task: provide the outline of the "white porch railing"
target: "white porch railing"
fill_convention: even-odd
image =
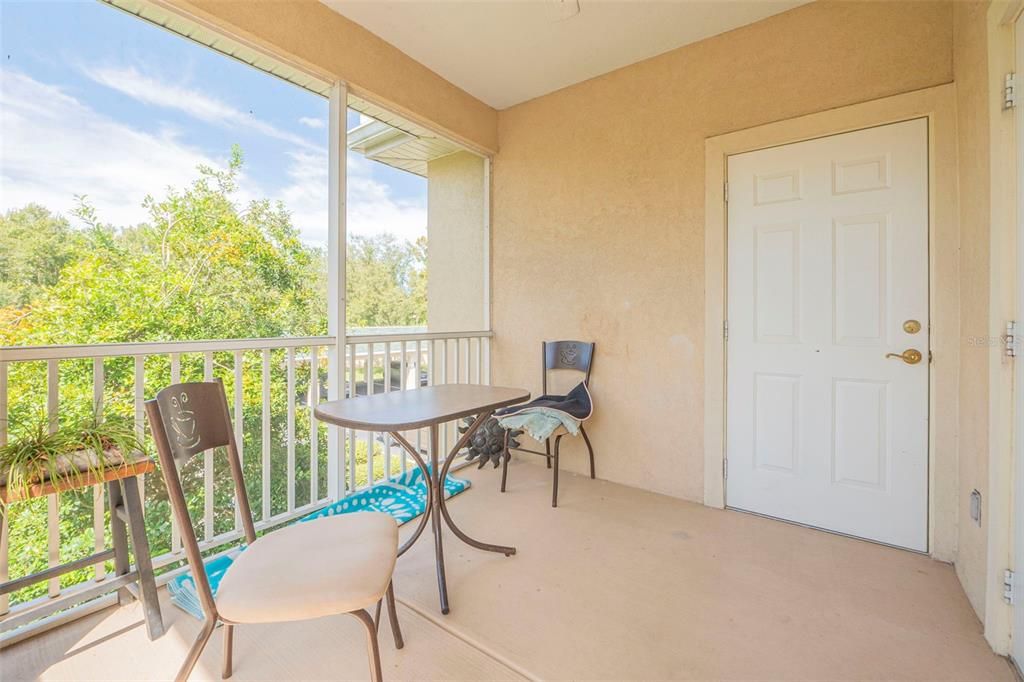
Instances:
[[[258,531],[278,525],[332,502],[327,477],[329,469],[338,472],[338,498],[404,472],[411,465],[404,451],[382,434],[346,430],[336,461],[331,467],[326,426],[317,422],[311,407],[326,399],[334,337],[289,338],[0,348],[0,446],[8,442],[16,414],[43,410],[52,430],[67,416],[119,414],[133,420],[138,434],[148,438],[143,405],[164,386],[181,381],[223,379],[228,396]],[[489,383],[489,332],[358,335],[346,336],[341,376],[347,396],[416,389],[422,386],[449,383]],[[20,516],[12,504],[0,529],[0,582],[102,550],[107,546],[108,514],[101,485],[90,492],[52,494]],[[183,474],[187,496],[197,504],[193,512],[202,549],[211,553],[242,538],[241,526],[234,510],[230,479],[221,457],[208,453]],[[49,579],[45,595],[0,595],[0,633],[6,623],[25,621],[28,610],[45,616],[83,601],[77,594],[107,579],[107,567],[101,563],[60,579]],[[151,475],[142,484],[146,506],[146,523],[155,565],[165,582],[185,559],[178,530],[169,511],[162,481]],[[11,524],[27,521],[46,527],[46,566],[17,566],[12,576],[11,551],[24,534],[12,533]],[[73,527],[92,529],[91,539],[61,537],[61,523],[80,515]],[[455,424],[442,432],[443,446],[455,443]],[[414,431],[404,435],[421,449],[426,435]]]

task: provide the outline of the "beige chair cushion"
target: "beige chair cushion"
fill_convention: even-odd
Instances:
[[[217,610],[224,619],[237,623],[257,623],[302,620],[363,609],[375,604],[383,596],[391,579],[397,555],[398,531],[394,518],[383,512],[360,512],[321,518],[288,526],[260,538],[239,555],[222,578],[216,597]]]

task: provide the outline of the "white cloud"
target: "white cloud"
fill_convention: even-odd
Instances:
[[[288,152],[290,162],[286,171],[289,183],[276,192],[273,198],[282,201],[292,215],[292,223],[300,232],[305,241],[326,247],[328,227],[328,159],[325,151],[314,153],[303,151]]]
[[[277,127],[198,90],[180,86],[139,73],[134,67],[125,68],[115,67],[84,67],[82,73],[95,82],[115,90],[146,104],[177,110],[202,121],[231,128],[240,127],[311,150],[319,150],[318,146],[299,135]]]
[[[0,71],[0,209],[5,210],[34,202],[66,214],[75,205],[74,194],[85,194],[104,221],[125,225],[141,222],[148,217],[141,204],[146,194],[157,194],[168,186],[183,187],[195,177],[197,164],[222,165],[199,149],[182,142],[176,134],[168,130],[153,134],[137,130],[99,114],[58,87],[42,83],[11,69]]]
[[[291,162],[286,172],[290,182],[277,192],[263,193],[242,179],[240,185],[245,196],[266,196],[282,200],[293,216],[293,222],[307,241],[325,244],[327,237],[328,202],[327,189],[327,157],[324,149],[291,132],[279,129],[202,92],[169,84],[142,74],[133,68],[85,68],[85,73],[93,80],[148,104],[179,110],[197,119],[230,127],[245,126],[256,132],[291,143],[300,149],[288,153]],[[372,178],[372,162],[350,155],[348,166],[348,216],[347,229],[350,234],[368,235],[390,232],[410,241],[426,234],[427,214],[425,201],[395,200],[389,187]],[[324,128],[322,119],[301,117],[298,123],[311,128]]]
[[[165,129],[156,134],[140,131],[94,110],[56,86],[42,83],[9,68],[0,72],[0,211],[35,202],[66,215],[75,206],[75,194],[86,194],[103,221],[125,226],[145,221],[149,217],[141,205],[146,194],[159,195],[167,187],[183,188],[197,176],[196,165],[223,167],[225,163],[182,141],[180,131]],[[302,146],[287,153],[286,181],[278,188],[264,188],[243,172],[239,179],[238,204],[264,197],[282,201],[292,214],[293,223],[307,242],[326,245],[328,220],[328,165],[326,149]],[[395,198],[390,187],[373,178],[373,163],[356,155],[348,155],[348,232],[359,236],[389,232],[409,241],[426,234],[427,210],[425,197],[412,200]]]
[[[348,173],[348,199],[347,230],[350,234],[371,235],[389,232],[403,239],[411,241],[427,233],[427,210],[426,197],[414,199],[397,199],[393,197],[391,187],[372,178],[373,162],[350,153],[347,165]]]
[[[372,178],[373,163],[350,153],[347,165],[348,171],[347,232],[351,235],[370,236],[383,233],[392,233],[402,239],[412,241],[427,234],[427,209],[425,200],[406,200],[396,199],[387,185]],[[328,160],[325,152],[315,153],[297,151],[288,154],[290,162],[286,172],[290,182],[270,197],[282,201],[292,214],[294,224],[300,231],[307,242],[326,245],[328,224]],[[243,194],[256,196],[255,189],[243,181],[240,186]]]
[[[425,203],[392,199],[388,187],[369,178],[349,178],[349,194],[347,224],[347,229],[350,234],[365,236],[389,232],[405,240],[412,241],[427,234],[427,211]]]

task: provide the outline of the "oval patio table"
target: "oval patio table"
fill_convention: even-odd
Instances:
[[[443,484],[449,469],[459,452],[470,440],[479,427],[498,409],[530,400],[530,393],[524,389],[466,384],[448,384],[324,402],[315,409],[318,420],[344,428],[366,431],[386,432],[410,454],[428,482],[426,508],[414,533],[398,550],[399,557],[416,542],[429,520],[434,534],[435,561],[442,614],[449,614],[449,608],[442,543],[442,520],[460,540],[478,549],[511,555],[516,553],[515,547],[487,544],[474,539],[457,527],[447,510],[443,492]],[[439,425],[475,414],[475,420],[442,461],[439,450]],[[430,466],[426,465],[420,453],[400,432],[428,427]]]

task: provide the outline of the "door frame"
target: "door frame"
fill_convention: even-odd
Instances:
[[[929,296],[932,361],[929,365],[928,540],[929,554],[938,559],[952,562],[956,545],[957,497],[957,470],[956,429],[959,352],[958,250],[955,89],[951,83],[710,137],[705,140],[705,272],[704,505],[719,508],[725,507],[726,400],[726,347],[723,333],[727,307],[727,213],[724,192],[728,156],[919,118],[928,119],[929,219]]]
[[[735,460],[727,463],[724,491],[726,507],[843,535],[920,553],[928,553],[928,510],[929,380],[928,361],[909,373],[883,358],[887,351],[898,353],[910,345],[921,351],[917,359],[930,356],[930,325],[928,117],[917,117],[908,120],[727,156],[727,180],[728,185],[726,245],[727,261],[726,311],[728,316],[726,340],[726,456]],[[748,259],[758,260],[761,227],[745,224],[750,220],[768,219],[801,245],[792,255],[789,272],[796,280],[777,272],[779,286],[804,280],[806,274],[820,285],[839,276],[828,267],[822,270],[820,260],[830,261],[835,247],[825,230],[825,241],[800,229],[806,211],[817,212],[824,208],[829,213],[844,205],[855,223],[867,222],[879,230],[884,243],[886,230],[893,232],[887,246],[882,245],[882,255],[892,269],[882,277],[897,287],[883,296],[889,301],[881,307],[886,326],[895,324],[901,338],[891,339],[892,331],[878,330],[884,338],[838,345],[821,349],[822,356],[792,356],[793,346],[785,351],[786,331],[772,329],[783,345],[770,344],[760,350],[768,353],[752,365],[752,353],[757,353],[757,331],[745,317],[756,312],[759,295],[746,290],[748,284],[760,290],[759,266]],[[805,401],[796,396],[820,391],[839,392],[842,378],[856,381],[855,386],[873,386],[874,405],[855,417],[875,419],[879,405],[889,404],[888,416],[882,419],[893,427],[886,439],[889,447],[912,457],[891,459],[887,474],[875,472],[891,483],[878,480],[862,485],[830,487],[816,475],[795,469],[781,479],[775,474],[758,471],[762,466],[748,461],[750,453],[745,451],[753,434],[750,420],[761,412],[761,399],[757,397],[762,371],[771,377],[789,377],[791,382],[808,370],[810,385],[801,380],[770,400],[803,404],[794,414],[778,415],[796,431],[788,435],[800,442],[786,445],[787,456],[800,460],[802,456],[788,452],[789,445],[798,450],[806,450],[805,438],[830,440],[839,423],[827,424],[829,407],[819,405],[808,423]],[[773,178],[781,170],[802,168],[812,158],[814,170],[786,170],[795,185],[801,185],[795,175],[808,174],[807,185],[835,185],[830,164],[857,163],[858,156],[881,154],[893,157],[886,164],[905,169],[889,179],[879,178],[883,186],[891,186],[892,192],[869,192],[850,197],[819,194],[790,205],[794,214],[785,207],[759,207],[760,184],[758,179],[763,171]],[[805,322],[824,311],[813,308],[789,311],[802,320],[797,326],[818,329],[811,336],[827,332],[816,322]],[[921,319],[925,326],[917,336],[905,336],[899,326],[907,318]],[[870,294],[862,303],[871,305],[877,320],[877,296],[872,304]],[[838,240],[839,227],[848,220],[834,213]],[[805,460],[812,470],[827,465],[827,457],[816,464]],[[822,496],[836,495],[837,506],[824,503]],[[793,461],[763,468],[785,470]],[[887,391],[878,381],[885,378],[894,382]],[[829,339],[840,331],[827,322]],[[828,402],[827,396],[819,395],[810,402]],[[900,215],[913,222],[909,225],[899,225]],[[804,237],[814,248],[805,254]],[[863,330],[849,334],[873,336],[869,331]],[[816,299],[818,304],[830,308],[831,302]],[[743,257],[736,261],[734,248],[743,252]],[[774,367],[773,356],[787,367]],[[882,483],[882,498],[878,497],[877,483]],[[831,343],[821,338],[811,345]],[[752,445],[759,447],[759,437],[754,437]],[[810,338],[801,338],[805,347]],[[789,242],[784,252],[795,246]],[[797,199],[803,194],[795,188]],[[798,278],[793,270],[801,270]]]
[[[1016,359],[1013,366],[1012,389],[1012,451],[1014,473],[1011,516],[1013,529],[1011,565],[1015,573],[1012,588],[1015,597],[1021,593],[1024,586],[1024,398],[1024,363],[1022,359],[1024,349],[1019,341],[1021,324],[1024,320],[1024,106],[1019,102],[1012,114],[1013,121],[1010,127],[1016,139],[1012,147],[1014,176],[1010,180],[1014,205],[1008,210],[1016,212],[1015,220],[1011,221],[1016,242],[1015,265],[1015,317],[1017,328]],[[1019,2],[1006,12],[1004,25],[1012,26],[1014,37],[1012,41],[1013,61],[1017,88],[1024,77],[1024,13]],[[1017,601],[1011,610],[1009,617],[1010,642],[1008,646],[1008,655],[1019,677],[1024,661],[1021,643],[1024,639],[1020,626],[1024,623],[1024,605]]]

